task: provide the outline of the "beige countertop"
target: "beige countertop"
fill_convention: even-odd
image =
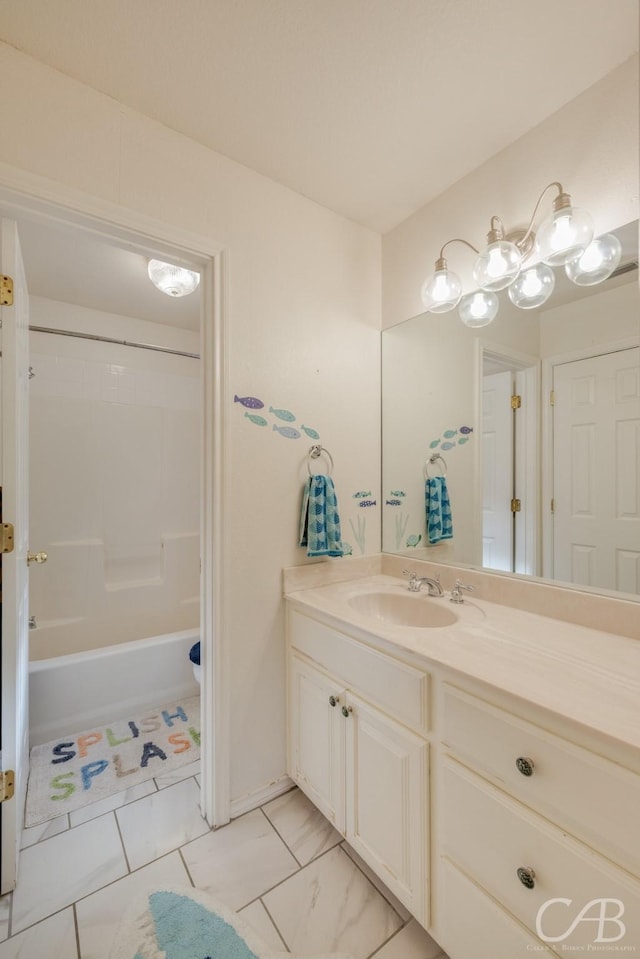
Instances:
[[[295,589],[284,594],[292,607],[345,631],[366,642],[415,654],[425,660],[425,665],[438,664],[511,694],[636,749],[640,749],[640,641],[487,601],[473,593],[461,605],[451,604],[448,597],[429,597],[425,591],[409,593],[406,581],[382,573],[355,579],[311,588]],[[352,597],[371,592],[386,592],[410,597],[418,603],[438,604],[454,611],[458,618],[455,624],[443,627],[398,626],[354,609],[349,602]]]

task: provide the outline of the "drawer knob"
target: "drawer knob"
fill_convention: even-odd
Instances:
[[[350,706],[343,706],[341,712],[342,710],[342,715],[347,719],[352,712],[352,707]]]
[[[535,871],[530,867],[521,867],[517,869],[517,875],[521,883],[528,889],[533,889],[535,885]]]
[[[529,777],[533,775],[534,769],[534,762],[531,758],[519,757],[516,760],[516,764],[517,768],[522,775]]]
[[[339,697],[338,697],[331,695],[329,698],[329,702],[331,706],[331,707],[335,707],[339,702],[340,701]]]

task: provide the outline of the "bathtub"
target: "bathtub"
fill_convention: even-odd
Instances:
[[[29,690],[30,708],[30,744],[36,745],[159,705],[198,694],[200,690],[188,656],[190,647],[200,638],[198,627],[162,634],[130,639],[136,624],[128,620],[119,630],[106,623],[104,629],[92,629],[91,641],[94,648],[76,651],[82,632],[80,623],[57,624],[32,630],[30,634]]]

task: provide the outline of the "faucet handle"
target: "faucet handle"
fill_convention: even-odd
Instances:
[[[411,583],[415,582],[417,578],[417,575],[415,571],[408,570],[404,569],[406,570],[403,570],[403,574],[408,577],[409,577]]]
[[[464,584],[458,579],[456,579],[454,586],[451,592],[450,601],[454,603],[463,603],[464,599],[461,590],[472,591],[476,588],[472,585]]]

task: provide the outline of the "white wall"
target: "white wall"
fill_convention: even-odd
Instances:
[[[30,382],[30,542],[47,551],[50,560],[30,578],[30,610],[40,629],[74,623],[74,630],[92,649],[96,633],[110,634],[116,643],[124,621],[136,620],[140,638],[199,626],[200,363],[197,359],[33,331],[30,335],[30,361],[34,376]],[[72,326],[100,335],[114,337],[114,316],[38,297],[30,297],[30,324],[68,330]],[[195,334],[121,317],[116,321],[127,326],[130,340],[136,327],[145,329],[147,343],[172,338],[175,348],[192,351]]]
[[[431,202],[383,238],[382,326],[394,325],[423,311],[420,292],[424,279],[431,274],[442,244],[454,237],[463,237],[479,247],[483,245],[492,215],[500,215],[508,231],[527,225],[538,195],[547,183],[558,180],[571,195],[575,205],[586,208],[592,214],[597,235],[638,219],[639,118],[638,87],[639,58],[635,56]],[[475,254],[460,245],[451,245],[446,252],[451,269],[460,274],[467,290],[473,289],[471,271]],[[550,191],[544,210],[547,215],[554,194]]]
[[[640,336],[640,299],[638,287],[638,276],[637,271],[628,283],[613,289],[595,287],[590,296],[558,307],[540,311],[540,357],[549,357],[565,354],[595,346],[618,344]]]
[[[226,637],[231,654],[231,796],[239,800],[278,779],[285,771],[285,692],[283,603],[281,597],[281,567],[307,561],[297,543],[298,514],[309,438],[289,439],[272,430],[273,414],[266,429],[252,423],[232,395],[255,396],[276,408],[292,411],[299,423],[316,430],[336,461],[334,475],[345,535],[359,555],[349,522],[366,513],[365,553],[379,552],[379,419],[380,237],[11,49],[0,44],[0,86],[5,94],[0,155],[7,183],[19,169],[77,193],[79,209],[89,209],[93,197],[205,237],[228,249],[227,308],[228,386],[225,449],[227,476],[225,519]],[[377,506],[359,511],[352,493],[370,489]]]

